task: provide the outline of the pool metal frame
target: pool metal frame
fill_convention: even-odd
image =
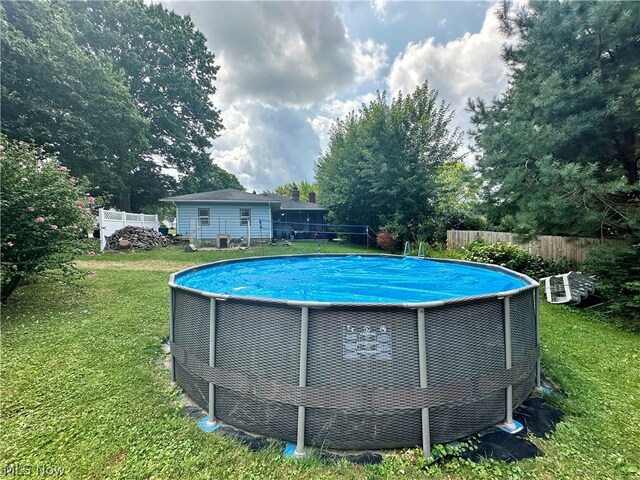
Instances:
[[[304,454],[305,439],[315,445],[349,449],[352,444],[349,439],[328,440],[317,432],[309,439],[307,415],[309,408],[318,422],[340,422],[352,412],[363,424],[373,422],[377,432],[378,422],[390,412],[399,413],[398,428],[407,427],[404,411],[419,411],[421,442],[425,457],[429,456],[434,435],[430,421],[430,411],[434,411],[440,425],[434,441],[441,443],[474,433],[502,419],[508,426],[513,424],[512,412],[529,394],[534,386],[540,387],[540,339],[539,284],[527,276],[498,266],[455,260],[433,259],[428,260],[494,270],[525,281],[527,285],[517,289],[491,294],[429,302],[378,304],[276,300],[211,293],[177,285],[176,280],[184,274],[221,264],[283,258],[279,257],[253,257],[220,261],[186,269],[170,275],[170,313],[169,332],[171,355],[171,379],[180,384],[195,401],[208,412],[209,425],[216,424],[219,412],[225,422],[247,430],[292,441],[295,429],[296,456]],[[406,312],[413,312],[417,336],[414,343],[409,335],[397,334],[396,341],[417,350],[419,378],[397,388],[374,386],[326,386],[308,383],[308,374],[314,372],[329,384],[333,371],[319,373],[317,364],[323,360],[312,343],[311,359],[317,366],[309,373],[309,324],[317,330],[327,315],[342,319],[359,318],[361,311],[386,318],[385,322],[401,322],[397,328],[413,328],[406,324]],[[244,338],[255,334],[248,330],[236,334],[225,330],[227,324],[237,321],[238,312],[258,313],[262,310],[277,322],[283,316],[292,319],[290,309],[299,309],[299,332],[297,350],[297,382],[288,371],[288,381],[240,369],[228,358],[240,358],[230,345],[220,344],[220,332],[227,338],[237,338],[253,349],[252,343],[265,340],[260,337]],[[486,363],[483,370],[457,376],[454,380],[429,382],[428,370],[443,357],[437,373],[459,367],[453,364],[461,351],[456,345],[442,345],[429,331],[429,318],[435,323],[444,322],[439,331],[446,331],[450,315],[456,315],[466,321],[459,325],[462,333],[468,323],[478,322],[471,326],[460,347],[485,353]],[[284,427],[278,423],[254,427],[246,418],[234,422],[235,403],[249,409],[246,399],[265,405],[265,411],[280,414],[280,408],[297,408],[297,424]],[[392,448],[404,442],[403,432],[390,439],[377,441],[375,432],[364,448]],[[382,362],[352,363],[362,373],[381,368]],[[486,356],[487,348],[502,352],[501,368],[496,367],[494,355]],[[288,257],[345,257],[353,254],[288,255]],[[484,321],[493,323],[494,336],[487,337],[482,327]],[[218,366],[217,349],[225,347],[226,364]],[[474,407],[470,424],[464,419],[468,407]],[[264,431],[275,426],[282,427],[285,433]],[[268,343],[255,348],[270,354]],[[394,255],[358,254],[368,256],[399,258]],[[428,342],[436,354],[429,361]],[[484,344],[474,345],[475,337],[484,339]],[[326,330],[322,336],[314,330],[314,337],[326,338]],[[514,313],[513,302],[523,308]],[[486,320],[474,320],[474,313]],[[386,429],[396,429],[392,421]],[[518,388],[516,398],[513,391],[514,385]],[[202,385],[208,385],[206,395]]]

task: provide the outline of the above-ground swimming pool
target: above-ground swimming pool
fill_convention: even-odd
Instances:
[[[500,267],[458,261],[422,259],[384,255],[307,255],[229,260],[187,269],[170,276],[171,306],[170,334],[172,377],[198,405],[209,412],[209,421],[220,420],[249,432],[295,442],[299,454],[305,445],[348,450],[395,448],[422,445],[428,453],[432,442],[440,443],[458,439],[503,421],[510,423],[512,412],[539,382],[539,342],[538,283],[525,276]]]

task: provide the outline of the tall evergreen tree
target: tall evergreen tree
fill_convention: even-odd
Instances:
[[[503,31],[511,40],[504,49],[503,59],[511,70],[510,86],[504,95],[487,106],[482,100],[468,102],[476,128],[474,133],[478,157],[478,167],[485,181],[490,218],[497,222],[511,215],[515,228],[522,233],[618,236],[637,233],[640,227],[638,209],[638,172],[640,117],[640,2],[531,2],[526,8],[514,11],[509,1],[504,1],[499,15],[503,22]]]

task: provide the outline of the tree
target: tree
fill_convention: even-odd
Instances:
[[[211,101],[216,91],[214,84],[219,67],[215,63],[215,55],[206,47],[206,39],[189,18],[170,12],[159,3],[148,5],[141,0],[133,1],[65,2],[61,5],[69,12],[74,22],[76,39],[86,51],[96,55],[105,55],[123,72],[133,98],[139,106],[141,115],[149,122],[149,147],[139,156],[138,165],[156,163],[163,167],[176,169],[184,183],[180,192],[193,191],[195,185],[221,185],[225,188],[241,188],[236,178],[213,164],[208,150],[222,128],[220,113]],[[155,170],[151,167],[139,167],[146,171]]]
[[[290,182],[279,186],[275,188],[274,193],[282,196],[291,197],[293,189],[298,189],[300,194],[300,200],[309,202],[309,193],[312,192],[318,193],[317,187],[315,183],[311,183],[305,180],[303,180],[298,183],[294,182]]]
[[[239,182],[236,176],[213,164],[209,164],[195,169],[194,172],[183,177],[178,188],[178,194],[182,195],[192,193],[196,193],[215,190],[230,189],[244,190],[244,188]]]
[[[436,182],[438,186],[439,203],[438,208],[445,208],[468,215],[475,215],[480,202],[481,186],[481,179],[475,176],[473,169],[467,166],[461,161],[454,160],[443,163],[438,167],[436,175]]]
[[[141,162],[133,171],[130,177],[131,205],[131,211],[137,212],[154,211],[162,208],[158,203],[158,199],[172,195],[177,189],[177,182],[175,177],[168,174],[162,173],[160,165],[153,162]]]
[[[21,281],[37,275],[51,274],[53,270],[68,275],[76,273],[73,261],[77,255],[86,252],[83,248],[87,230],[92,226],[94,217],[88,209],[94,198],[85,196],[86,184],[69,174],[67,167],[61,165],[55,156],[46,155],[43,149],[21,142],[12,141],[0,134],[0,151],[2,158],[0,165],[0,187],[2,191],[0,206],[2,213],[2,228],[0,235],[1,300],[3,304]]]
[[[517,232],[533,234],[596,235],[613,237],[637,234],[640,229],[638,172],[640,113],[640,36],[640,2],[531,2],[527,8],[513,12],[509,1],[505,1],[499,16],[503,22],[503,31],[513,40],[505,47],[503,57],[511,72],[510,87],[503,96],[488,105],[483,100],[469,101],[476,129],[474,133],[479,170],[485,183],[489,217],[496,222],[512,214]]]
[[[219,110],[212,103],[217,67],[204,37],[194,26],[190,19],[168,11],[159,4],[147,5],[141,0],[129,1],[69,2],[4,2],[0,8],[2,15],[2,131],[11,138],[34,142],[60,154],[62,159],[76,176],[87,175],[96,193],[112,195],[114,203],[124,210],[130,210],[132,205],[146,204],[170,193],[161,191],[161,187],[175,188],[163,169],[172,168],[190,185],[192,176],[221,177],[220,168],[212,164],[208,149],[222,127]]]
[[[87,175],[106,192],[118,191],[123,186],[127,173],[133,168],[140,153],[148,146],[148,123],[140,114],[130,94],[124,76],[115,70],[111,62],[102,56],[88,56],[72,37],[69,17],[54,4],[47,2],[5,2],[0,6],[2,33],[2,67],[1,71],[2,131],[12,138],[46,146],[48,152],[59,152],[60,156],[76,176]]]
[[[433,220],[433,240],[438,243],[446,243],[447,230],[451,229],[466,230],[483,230],[487,224],[480,214],[481,186],[481,179],[475,176],[473,169],[467,166],[462,161],[454,160],[439,165],[436,174],[436,183],[437,201]]]
[[[455,157],[461,140],[458,130],[449,131],[452,113],[444,102],[438,102],[437,92],[429,89],[427,81],[410,95],[399,95],[388,104],[385,91],[369,104],[362,106],[358,113],[353,112],[332,126],[328,151],[319,158],[316,167],[316,179],[321,197],[320,203],[330,206],[338,222],[369,225],[375,230],[382,228],[394,230],[405,238],[414,238],[420,235],[430,236],[433,230],[432,218],[437,204],[436,179],[438,165]]]

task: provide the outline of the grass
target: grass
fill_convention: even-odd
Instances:
[[[180,246],[171,246],[150,251],[140,251],[108,252],[91,257],[87,256],[78,262],[79,267],[90,269],[103,268],[146,269],[158,267],[162,271],[172,271],[190,266],[232,258],[243,258],[255,256],[266,256],[290,254],[327,253],[379,253],[379,250],[362,246],[322,241],[316,242],[294,242],[289,246],[283,243],[273,246],[269,244],[261,246],[255,246],[246,250],[200,250],[187,254]]]
[[[545,451],[545,457],[512,464],[488,462],[479,465],[452,458],[425,471],[415,450],[389,453],[381,465],[364,467],[346,464],[324,464],[316,458],[300,461],[282,459],[278,449],[252,453],[232,440],[199,431],[194,421],[180,415],[181,392],[169,382],[169,374],[162,364],[162,343],[167,335],[168,272],[194,264],[227,258],[227,254],[215,251],[188,254],[175,247],[148,252],[87,256],[80,266],[98,273],[83,281],[84,289],[45,280],[19,288],[2,312],[0,476],[7,475],[7,466],[38,467],[64,467],[65,478],[253,478],[311,478],[478,478],[611,479],[640,478],[640,436],[640,336],[619,329],[586,312],[545,304],[542,313],[543,359],[544,368],[569,394],[561,403],[568,416],[551,438],[534,441]],[[315,252],[317,245],[313,242],[286,247],[265,247],[266,254]],[[349,252],[354,247],[322,243],[321,252]],[[260,247],[251,252],[233,252],[239,256],[261,254]]]

